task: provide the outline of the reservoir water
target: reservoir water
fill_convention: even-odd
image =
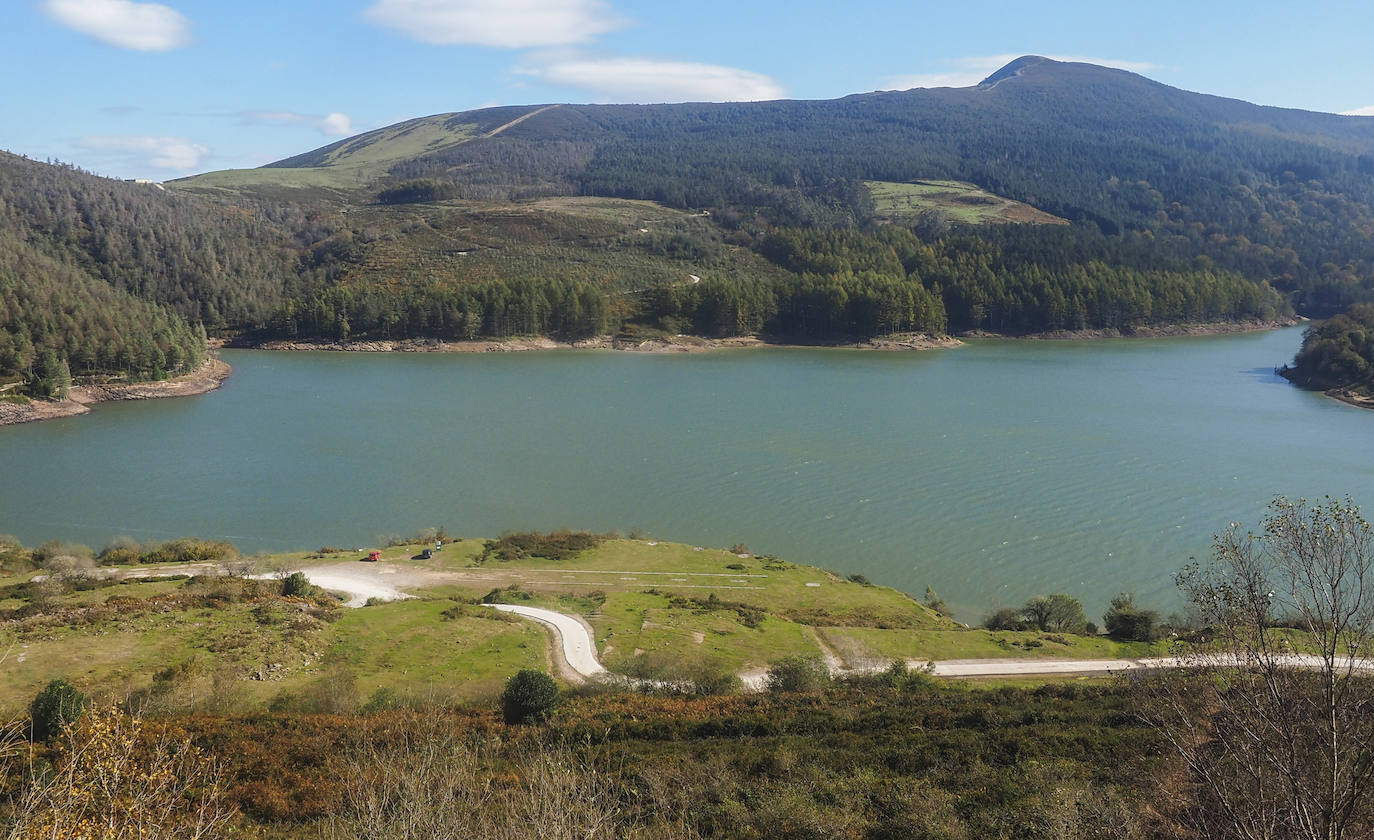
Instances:
[[[1214,534],[1233,521],[1256,524],[1272,496],[1350,495],[1374,515],[1374,413],[1297,390],[1271,373],[1298,348],[1300,329],[1194,338],[1065,342],[983,340],[947,352],[889,353],[818,349],[759,349],[683,355],[583,352],[488,354],[407,354],[224,352],[235,373],[220,391],[194,398],[100,405],[88,416],[0,429],[0,528],[30,545],[59,537],[98,546],[121,534],[149,543],[186,535],[229,539],[245,551],[372,545],[385,536],[440,525],[463,536],[494,536],[506,530],[579,528],[749,549],[872,579],[920,595],[930,584],[967,620],[1035,594],[1064,591],[1080,597],[1093,617],[1118,590],[1169,610],[1178,603],[1171,576],[1191,557],[1205,558]]]

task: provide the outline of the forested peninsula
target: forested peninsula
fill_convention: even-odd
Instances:
[[[1358,406],[1374,408],[1374,304],[1356,304],[1345,311],[1307,330],[1301,347],[1292,365],[1281,368],[1278,373],[1301,387],[1324,391],[1329,395]]]
[[[1177,90],[1122,71],[1026,56],[973,87],[876,93],[828,101],[640,106],[512,106],[421,118],[363,134],[259,169],[216,172],[165,184],[117,182],[69,167],[0,153],[0,400],[59,397],[73,384],[121,385],[183,376],[203,365],[209,338],[253,346],[539,341],[639,348],[713,341],[904,346],[907,336],[1162,333],[1327,317],[1374,297],[1374,120],[1261,107]]]

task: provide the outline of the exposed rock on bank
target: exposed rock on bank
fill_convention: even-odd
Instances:
[[[136,400],[198,395],[217,389],[231,373],[231,367],[220,359],[210,358],[194,373],[161,381],[126,384],[105,384],[73,386],[67,400],[34,400],[26,404],[0,402],[0,425],[5,425],[74,416],[89,412],[92,405],[101,402],[121,400]]]

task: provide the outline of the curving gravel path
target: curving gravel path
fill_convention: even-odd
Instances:
[[[1175,657],[1135,659],[1082,659],[1078,660],[992,659],[948,660],[927,663],[923,660],[909,660],[907,666],[918,669],[931,665],[934,676],[963,677],[1111,673],[1145,669],[1186,667],[1197,662]],[[390,600],[412,597],[402,591],[400,587],[423,585],[427,574],[419,570],[400,572],[397,568],[359,567],[355,561],[301,569],[312,582],[327,589],[348,594],[347,607],[361,607],[370,598]],[[553,628],[561,646],[564,659],[571,670],[584,678],[616,678],[638,684],[643,681],[611,673],[598,661],[590,627],[578,617],[542,608],[519,605],[490,604],[495,609],[525,617]],[[853,675],[878,672],[886,669],[886,664],[863,668],[842,668],[834,654],[827,656],[827,664],[835,675]],[[747,690],[763,690],[767,671],[756,670],[740,675]],[[1309,655],[1288,655],[1285,664],[1299,668],[1318,668],[1322,663],[1318,657]],[[1338,668],[1374,669],[1374,664],[1340,658],[1336,663]],[[164,573],[173,569],[158,569]]]
[[[564,657],[571,668],[583,677],[592,678],[610,673],[597,660],[591,636],[584,624],[575,617],[540,608],[517,605],[491,604],[490,606],[498,610],[527,617],[553,628],[561,642]]]

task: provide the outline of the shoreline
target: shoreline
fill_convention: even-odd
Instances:
[[[979,330],[960,333],[958,337],[1037,340],[1046,341],[1069,341],[1126,338],[1164,338],[1231,334],[1267,331],[1294,326],[1309,320],[1300,316],[1270,321],[1249,320],[1245,321],[1182,324],[1171,324],[1121,329],[1117,328],[1101,329],[1063,330],[1021,334],[1006,334]]]
[[[34,400],[26,405],[0,402],[0,426],[17,424],[82,415],[90,412],[93,405],[104,402],[166,398],[199,395],[218,389],[233,369],[221,359],[210,357],[196,371],[166,380],[126,384],[99,384],[72,386],[66,400]]]
[[[965,346],[965,338],[1068,341],[1120,338],[1157,338],[1213,335],[1264,331],[1296,325],[1307,319],[1295,318],[1268,322],[1253,321],[1144,327],[1123,331],[1118,329],[1066,330],[1018,335],[972,331],[953,336],[935,336],[923,333],[901,334],[855,342],[821,342],[806,344],[769,341],[758,336],[741,336],[717,339],[683,335],[627,341],[609,335],[569,342],[543,337],[525,337],[502,340],[447,341],[436,339],[366,340],[344,342],[321,340],[211,341],[212,351],[221,347],[281,351],[456,353],[496,353],[564,350],[607,350],[656,354],[713,352],[717,350],[752,348],[805,349],[842,349],[890,352],[950,349]],[[73,386],[66,401],[35,400],[26,405],[0,402],[0,426],[84,415],[100,402],[151,399],[199,395],[218,389],[233,369],[220,359],[211,357],[195,372],[168,380],[120,385],[98,384]],[[1374,409],[1374,398],[1333,388],[1327,396],[1358,407]]]
[[[276,339],[263,341],[235,340],[222,345],[234,349],[281,351],[454,353],[492,353],[567,350],[606,350],[647,353],[696,353],[727,349],[755,348],[804,349],[818,348],[893,351],[946,349],[964,346],[966,338],[1065,341],[1125,338],[1164,338],[1258,332],[1293,326],[1307,319],[1293,318],[1273,321],[1253,321],[1168,325],[1130,329],[1061,330],[1037,333],[1009,334],[978,330],[945,336],[935,336],[923,333],[899,334],[860,341],[840,341],[805,343],[775,341],[759,336],[716,338],[683,335],[633,340],[602,336],[574,341],[563,341],[545,337],[525,337],[456,341],[428,338],[390,339],[344,341],[317,339],[292,340]]]
[[[1345,388],[1335,388],[1323,392],[1324,396],[1358,408],[1369,409],[1374,409],[1374,396],[1364,394]]]
[[[637,341],[618,340],[608,335],[570,342],[543,337],[526,337],[501,340],[448,341],[437,339],[366,340],[345,342],[322,340],[272,340],[261,342],[232,342],[225,346],[237,349],[250,349],[279,351],[458,353],[494,353],[562,350],[605,350],[646,353],[699,353],[725,349],[769,347],[776,348],[823,348],[889,351],[944,349],[962,346],[963,342],[952,336],[937,337],[925,334],[903,334],[864,341],[804,344],[774,342],[755,336],[741,336],[717,339],[682,335],[669,338],[654,338]]]

